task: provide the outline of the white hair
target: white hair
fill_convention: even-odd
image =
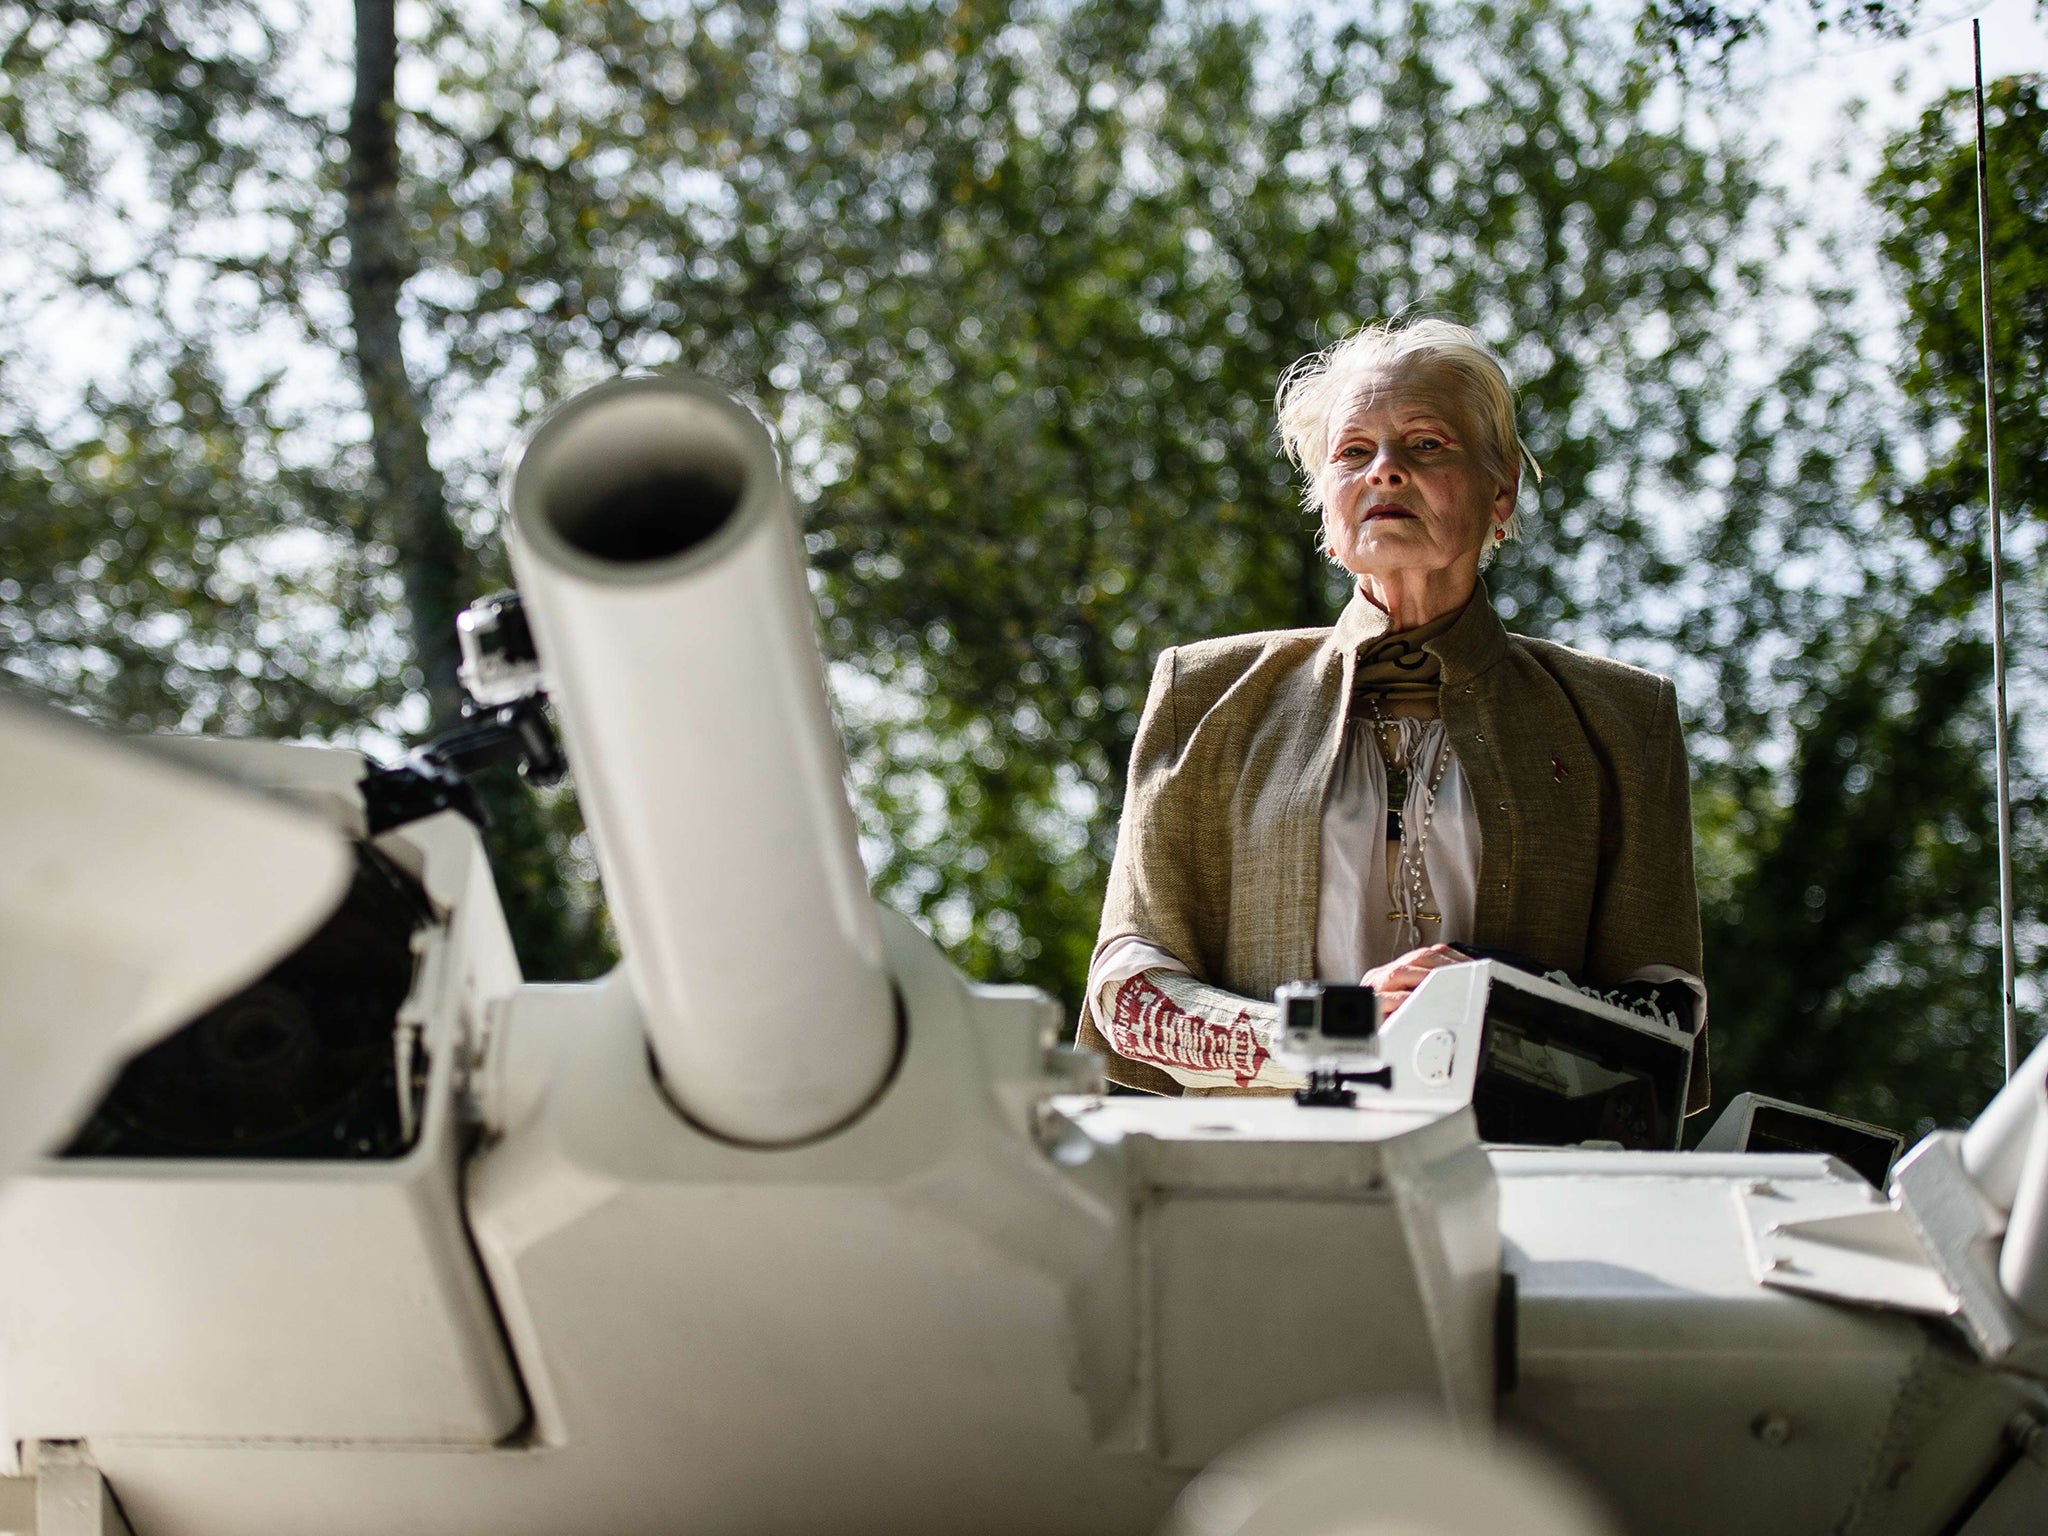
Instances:
[[[1303,474],[1305,507],[1320,517],[1324,514],[1320,485],[1328,445],[1330,413],[1343,393],[1363,376],[1395,367],[1427,368],[1447,382],[1451,400],[1473,440],[1471,446],[1480,469],[1497,484],[1519,489],[1519,466],[1525,461],[1540,485],[1542,470],[1518,434],[1512,380],[1499,356],[1471,329],[1445,320],[1424,318],[1408,322],[1391,321],[1366,325],[1325,350],[1298,360],[1282,377],[1276,400],[1282,444],[1290,460]],[[1509,538],[1521,535],[1518,510],[1503,524]]]

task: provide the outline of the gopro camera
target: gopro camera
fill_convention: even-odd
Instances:
[[[1276,1058],[1303,1072],[1308,1082],[1294,1094],[1297,1103],[1312,1107],[1351,1108],[1358,1102],[1353,1084],[1368,1083],[1385,1089],[1392,1086],[1392,1069],[1380,1060],[1378,997],[1368,986],[1310,981],[1283,984],[1273,993],[1281,1016]]]
[[[534,642],[518,593],[506,591],[480,599],[458,615],[456,623],[461,656],[458,679],[475,704],[485,710],[496,709],[534,697],[543,691],[543,680]]]
[[[1368,986],[1309,981],[1288,983],[1276,989],[1275,1000],[1280,1009],[1283,1050],[1289,1055],[1318,1058],[1378,1056],[1379,1011],[1376,992]]]

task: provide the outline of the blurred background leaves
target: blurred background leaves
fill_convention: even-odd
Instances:
[[[1990,847],[1974,210],[1964,103],[1943,101],[1893,144],[1870,191],[1907,362],[1864,333],[1845,283],[1783,275],[1801,224],[1740,134],[1741,106],[1711,67],[1753,29],[1746,12],[1653,6],[1631,26],[1560,0],[1430,0],[1327,17],[1239,3],[667,4],[358,4],[345,36],[286,5],[0,0],[0,148],[9,186],[0,305],[0,672],[9,684],[123,727],[303,735],[391,754],[454,707],[447,613],[503,582],[494,469],[516,427],[582,384],[629,367],[680,367],[726,381],[777,429],[797,492],[870,866],[882,898],[918,916],[974,975],[1036,982],[1078,1002],[1137,713],[1159,647],[1228,630],[1327,623],[1343,597],[1274,445],[1270,397],[1282,369],[1366,319],[1422,311],[1471,321],[1512,361],[1545,484],[1523,504],[1533,533],[1490,578],[1510,625],[1673,671],[1691,724],[1719,1097],[1752,1087],[1913,1128],[1969,1115],[1997,1079],[1995,872]],[[1993,85],[1994,255],[2009,517],[2039,526],[2048,320],[2048,134],[2039,79]],[[589,976],[612,956],[574,798],[488,785],[498,877],[531,975]],[[2025,969],[2037,972],[2041,934],[2040,777],[2024,756],[2018,771]],[[1815,20],[1884,30],[1912,13],[1856,4]],[[2027,577],[2014,644],[2039,650],[2039,583]]]

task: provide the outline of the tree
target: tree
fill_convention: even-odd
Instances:
[[[1516,349],[1540,451],[1556,470],[1542,513],[1547,558],[1504,565],[1500,587],[1527,623],[1596,639],[1640,636],[1639,609],[1600,600],[1602,586],[1654,592],[1676,578],[1638,499],[1690,483],[1720,373],[1720,311],[1751,278],[1709,258],[1744,230],[1755,182],[1734,154],[1645,124],[1649,79],[1576,12],[1538,3],[1514,11],[1430,9],[1282,38],[1230,7],[1176,14],[1119,6],[883,8],[826,17],[794,36],[768,19],[651,25],[621,10],[554,12],[555,37],[507,36],[463,66],[477,93],[443,91],[447,171],[434,198],[450,266],[474,275],[442,314],[452,352],[559,378],[562,360],[648,357],[664,335],[687,362],[770,381],[763,402],[793,444],[833,654],[866,684],[848,709],[883,892],[936,923],[971,969],[1079,992],[1135,714],[1158,646],[1221,630],[1326,621],[1341,596],[1270,441],[1270,393],[1282,367],[1366,317],[1416,305],[1469,314]],[[515,109],[549,70],[604,83],[532,120]],[[669,145],[724,171],[678,202]],[[652,52],[674,64],[651,84],[623,62]],[[531,251],[493,278],[516,222]],[[723,329],[700,318],[707,288],[728,314]]]
[[[86,329],[130,350],[123,367],[103,369],[75,412],[52,411],[37,387],[41,361],[15,353],[0,383],[11,451],[0,484],[0,666],[19,685],[127,728],[385,737],[419,734],[455,708],[454,615],[475,583],[428,447],[421,397],[400,352],[401,292],[414,267],[398,218],[393,12],[386,0],[360,5],[355,102],[341,133],[292,105],[277,88],[294,63],[291,26],[261,6],[70,0],[50,7],[0,7],[0,122],[18,174],[40,178],[33,196],[79,216],[21,223],[42,238],[15,258],[56,276],[43,294],[92,293],[106,302],[81,316]],[[579,863],[573,802],[536,803],[499,782],[485,785],[500,885],[530,969],[541,975],[587,973],[606,956],[593,914],[563,901],[560,866]],[[331,397],[307,402],[291,376],[323,352],[355,370],[371,426],[365,440]],[[276,357],[289,357],[252,377],[241,353]]]
[[[442,478],[430,455],[423,394],[408,369],[402,343],[401,295],[419,268],[403,223],[397,131],[396,77],[398,49],[394,0],[356,0],[354,91],[346,138],[345,284],[354,339],[353,359],[370,419],[369,441],[376,470],[376,488],[399,558],[408,632],[432,720],[451,721],[459,701],[455,618],[470,597],[466,550],[450,517]]]
[[[1699,60],[1721,65],[1737,50],[1758,42],[1764,34],[1767,7],[1759,0],[1647,0],[1638,24],[1640,35],[1657,40],[1682,65]],[[1919,14],[1919,0],[1805,0],[1806,19],[1817,34],[1839,31],[1853,36],[1897,37],[1906,35]]]
[[[1723,1088],[1758,1085],[1897,1115],[1948,1113],[1981,1077],[1981,1047],[1936,1082],[1943,1033],[1982,1039],[1965,968],[1981,962],[1980,819],[1960,799],[1981,748],[1966,594],[1933,539],[1898,536],[1912,492],[1839,295],[1815,294],[1822,321],[1737,379],[1738,319],[1773,301],[1767,272],[1785,216],[1708,105],[1671,127],[1654,101],[1664,57],[1554,0],[1422,4],[1325,26],[1243,5],[978,0],[840,8],[362,5],[345,85],[318,106],[318,40],[274,8],[200,11],[172,0],[71,0],[57,9],[0,8],[4,141],[68,209],[127,198],[135,239],[106,241],[83,212],[43,242],[52,291],[99,295],[133,364],[106,370],[79,412],[51,411],[26,357],[0,374],[10,424],[0,667],[72,705],[131,723],[341,733],[361,707],[388,745],[446,710],[452,606],[501,580],[493,470],[512,429],[585,381],[629,367],[678,366],[725,379],[778,429],[799,496],[877,884],[982,976],[1032,979],[1077,999],[1137,708],[1159,646],[1224,630],[1326,621],[1342,596],[1271,442],[1270,395],[1281,368],[1364,319],[1413,307],[1470,318],[1510,351],[1545,479],[1533,545],[1497,566],[1493,589],[1517,626],[1677,670],[1693,721]],[[572,974],[602,962],[571,806],[500,793],[499,873],[533,970]],[[1904,1007],[1935,1021],[1879,1058],[1858,1036]],[[288,367],[249,367],[285,331],[300,339]]]
[[[1504,565],[1502,592],[1530,623],[1625,640],[1642,629],[1631,607],[1589,601],[1601,577],[1655,591],[1674,576],[1634,500],[1692,476],[1719,366],[1717,312],[1750,278],[1701,260],[1746,225],[1754,179],[1732,153],[1644,125],[1649,77],[1577,12],[1540,1],[1515,10],[1425,7],[1278,37],[1253,12],[1095,4],[884,6],[816,18],[712,5],[649,17],[627,7],[432,12],[411,45],[433,88],[391,106],[391,12],[367,3],[346,136],[283,114],[250,86],[273,155],[342,143],[340,192],[293,203],[290,240],[261,264],[280,299],[358,371],[372,423],[346,492],[366,512],[356,537],[388,559],[420,685],[446,686],[437,620],[491,549],[488,462],[501,440],[462,443],[453,425],[558,395],[582,376],[672,358],[749,389],[783,429],[806,501],[829,643],[854,689],[848,712],[883,892],[937,923],[972,968],[1078,989],[1135,710],[1157,646],[1216,630],[1324,620],[1340,596],[1269,442],[1269,395],[1280,368],[1364,317],[1415,305],[1471,314],[1518,349],[1540,450],[1555,470],[1544,508],[1549,559]],[[415,309],[410,376],[394,364],[400,288]],[[352,334],[323,318],[340,256]],[[434,532],[452,522],[468,535],[471,557]]]
[[[1788,773],[1753,775],[1707,802],[1702,830],[1738,826],[1748,852],[1742,869],[1708,899],[1710,964],[1723,1031],[1720,1060],[1742,1084],[1909,1127],[1970,1117],[1999,1082],[1997,888],[1992,809],[1982,372],[1973,155],[1966,96],[1949,96],[1891,144],[1871,195],[1886,222],[1882,250],[1902,299],[1906,351],[1899,452],[1876,451],[1856,498],[1876,514],[1838,623],[1772,622],[1810,638],[1797,655],[1805,680],[1789,721],[1798,733]],[[1990,88],[1993,314],[2001,381],[2001,457],[2008,522],[2028,549],[2027,526],[2043,518],[2044,272],[2040,257],[2048,212],[2048,124],[2038,80],[2010,79]],[[2038,974],[2042,917],[2041,783],[2022,714],[2015,783],[2023,973]],[[2017,698],[2039,697],[2040,579],[2025,562],[2015,567]],[[1815,520],[1841,516],[1829,476],[1807,510]],[[1884,523],[1912,534],[1883,540]],[[2026,1021],[2023,1046],[2041,1033]]]
[[[1972,520],[1982,506],[1986,481],[1984,395],[1974,155],[1967,93],[1952,93],[1929,107],[1916,127],[1892,142],[1871,194],[1887,223],[1880,249],[1904,301],[1910,370],[1903,382],[1919,432],[1934,448],[1928,472],[1900,503],[1918,533],[1953,570],[1982,582],[1977,564],[1989,546]],[[2039,405],[2048,395],[2048,137],[2048,82],[2038,75],[1992,80],[1986,94],[1993,341],[1998,368],[2000,472],[2006,515],[2017,524],[2048,519],[2048,427]]]

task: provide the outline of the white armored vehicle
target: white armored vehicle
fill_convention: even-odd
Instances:
[[[449,755],[377,774],[348,752],[238,742],[121,742],[20,704],[0,710],[0,1348],[0,1531],[151,1536],[946,1533],[1318,1532],[2002,1536],[2048,1531],[2048,1056],[2038,1052],[1966,1134],[1934,1134],[1899,1163],[1828,1119],[1752,1101],[1699,1152],[1675,1151],[1690,1038],[1488,960],[1438,971],[1386,1027],[1339,1028],[1300,998],[1289,1040],[1322,1074],[1321,1102],[1108,1097],[1040,992],[972,984],[866,890],[823,689],[797,539],[764,430],[713,389],[631,379],[572,401],[516,455],[506,494],[525,619],[575,767],[626,961],[595,985],[524,985]],[[544,758],[516,610],[471,620],[480,722]]]

